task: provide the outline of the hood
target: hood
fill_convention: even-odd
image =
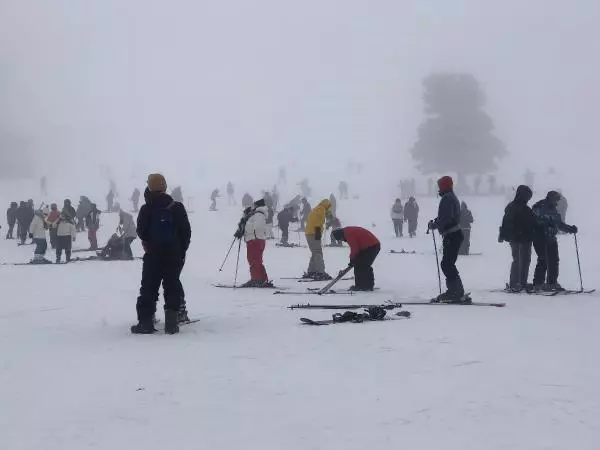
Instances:
[[[329,200],[325,199],[320,202],[318,206],[321,207],[325,208],[326,210],[330,209],[331,205],[331,202]]]
[[[173,198],[169,195],[165,193],[159,192],[150,192],[148,188],[145,189],[144,196],[145,200],[148,205],[154,205],[162,208],[167,206],[173,202]]]
[[[521,185],[517,188],[515,196],[515,201],[523,202],[526,203],[530,201],[533,195],[532,189],[525,185]]]

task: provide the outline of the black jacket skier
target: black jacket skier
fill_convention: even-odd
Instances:
[[[416,236],[416,231],[418,222],[419,208],[415,198],[411,196],[407,202],[404,207],[404,219],[408,222],[409,234],[411,238]]]
[[[473,214],[464,201],[461,204],[460,227],[463,233],[464,237],[463,242],[459,250],[459,255],[469,255],[470,251],[470,243],[472,223],[474,222]]]
[[[158,291],[162,281],[165,301],[165,333],[172,334],[179,332],[178,319],[184,296],[183,288],[179,279],[185,260],[191,237],[191,229],[186,210],[183,204],[175,201],[166,192],[167,185],[163,175],[153,174],[148,177],[148,187],[144,194],[146,203],[141,207],[137,220],[137,232],[145,251],[140,292],[137,303],[138,324],[132,327],[132,333],[147,334],[154,332],[153,319],[158,298]]]
[[[17,219],[18,204],[12,201],[10,206],[7,210],[7,217],[8,231],[5,239],[14,239],[14,227],[16,223]]]
[[[282,230],[281,244],[284,245],[288,244],[289,234],[289,226],[290,222],[298,222],[298,218],[293,214],[293,208],[290,206],[286,206],[282,211],[278,213],[277,217],[278,221],[278,227]]]
[[[533,195],[531,188],[525,185],[521,185],[517,189],[515,197],[513,201],[507,205],[500,229],[499,242],[508,241],[511,247],[512,259],[509,282],[509,289],[514,292],[519,292],[526,288],[531,260],[532,244],[536,225],[536,221],[533,212],[528,204]]]
[[[535,289],[539,289],[555,291],[559,291],[563,289],[558,282],[559,268],[559,254],[557,236],[558,230],[568,233],[576,234],[578,230],[576,226],[568,225],[564,223],[557,209],[557,205],[560,200],[561,196],[557,191],[550,191],[545,199],[538,202],[532,208],[536,223],[533,243],[537,256],[537,263],[534,275],[533,285]]]
[[[449,302],[464,302],[464,288],[458,271],[456,267],[456,263],[460,247],[464,239],[463,233],[460,227],[460,220],[461,214],[459,201],[453,191],[453,179],[447,175],[438,180],[439,195],[441,196],[437,218],[429,222],[429,229],[433,230],[437,229],[443,237],[443,256],[440,266],[446,278],[447,291],[438,297],[438,301]]]

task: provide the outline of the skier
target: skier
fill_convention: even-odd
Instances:
[[[336,238],[333,232],[337,229],[343,228],[342,227],[341,221],[336,217],[332,215],[328,215],[326,221],[326,230],[332,229],[330,236],[331,243],[330,246],[333,247],[342,247],[343,245],[342,240]]]
[[[29,227],[32,221],[34,216],[33,202],[31,199],[30,201],[21,203],[17,211],[18,230],[20,245],[24,245],[26,241],[28,233]]]
[[[566,197],[560,191],[556,191],[561,195],[561,199],[559,201],[557,205],[557,209],[560,215],[562,221],[565,222],[566,220],[566,216],[568,208],[568,203]]]
[[[71,261],[72,242],[75,242],[76,238],[75,216],[71,214],[70,210],[65,208],[61,213],[58,220],[55,225],[57,232],[56,263],[60,265],[63,250],[64,250],[67,264]]]
[[[57,246],[58,239],[57,238],[57,226],[56,226],[60,216],[60,212],[58,210],[56,203],[52,203],[50,207],[50,211],[46,219],[49,227],[50,243],[52,249],[55,250]]]
[[[212,203],[209,209],[211,211],[217,211],[217,205],[216,201],[218,197],[220,197],[219,193],[219,189],[214,189],[211,194],[210,198]]]
[[[74,220],[76,216],[76,211],[74,207],[73,207],[70,199],[65,199],[63,204],[63,208],[62,212],[66,212],[70,218]]]
[[[233,205],[234,207],[236,204],[236,202],[234,196],[234,187],[231,181],[230,180],[227,184],[227,186],[228,204],[229,206]]]
[[[336,217],[337,217],[337,200],[334,194],[332,193],[331,193],[329,198],[330,204],[331,202],[331,207],[330,211],[333,216]]]
[[[404,207],[404,218],[408,225],[409,236],[413,239],[416,235],[416,231],[418,222],[419,207],[416,201],[415,197],[411,196],[407,202]]]
[[[14,239],[14,228],[17,220],[17,216],[18,206],[17,202],[11,202],[10,206],[7,210],[7,219],[8,229],[6,239]]]
[[[301,215],[300,230],[298,231],[304,231],[306,228],[306,223],[308,219],[308,217],[312,209],[310,204],[309,203],[306,198],[302,198],[302,208]]]
[[[471,228],[474,221],[472,213],[468,208],[467,204],[463,201],[461,204],[460,219],[460,227],[464,235],[464,239],[460,247],[459,251],[459,255],[469,255],[470,250],[470,246]]]
[[[403,236],[403,231],[404,209],[401,201],[398,197],[394,203],[391,209],[391,217],[394,227],[395,236],[398,238]]]
[[[86,224],[88,231],[88,238],[90,245],[90,250],[97,250],[98,246],[97,241],[97,232],[100,226],[100,216],[101,212],[98,210],[97,205],[92,203],[91,208],[86,217]]]
[[[280,244],[283,246],[288,246],[289,234],[289,226],[290,222],[298,222],[298,218],[293,214],[293,208],[288,205],[280,212],[279,212],[277,217],[278,221],[278,226],[282,233]]]
[[[507,241],[510,244],[512,256],[512,261],[508,288],[513,292],[520,292],[527,288],[527,283],[531,259],[532,245],[536,222],[532,211],[528,204],[533,195],[531,188],[525,185],[522,185],[517,188],[514,200],[508,204],[505,210],[500,231],[499,242]]]
[[[48,226],[45,220],[49,212],[47,206],[44,210],[40,209],[34,212],[34,217],[31,222],[29,229],[29,234],[32,238],[36,246],[34,252],[34,257],[31,263],[34,264],[48,264],[52,262],[45,258],[47,247],[46,230]]]
[[[173,189],[171,193],[171,198],[172,196],[173,200],[182,204],[184,203],[183,195],[181,186],[177,186],[177,187]]]
[[[107,207],[107,212],[113,212],[114,210],[114,204],[115,194],[113,190],[111,189],[107,195],[106,197]]]
[[[139,202],[141,194],[140,190],[137,188],[135,188],[130,199],[132,203],[133,207],[133,212],[138,212],[139,208]]]
[[[558,203],[561,197],[560,193],[553,191],[549,191],[545,199],[538,202],[532,208],[536,223],[536,229],[534,234],[533,245],[537,255],[537,264],[535,270],[533,284],[534,290],[555,291],[562,291],[564,290],[558,282],[559,268],[559,252],[557,238],[558,231],[574,234],[578,233],[578,228],[573,225],[568,225],[563,222],[557,208]]]
[[[123,240],[123,259],[133,259],[133,255],[131,247],[132,242],[137,238],[136,226],[132,215],[123,210],[119,210],[119,226]]]
[[[242,198],[242,205],[244,210],[248,208],[253,206],[254,202],[253,198],[247,193],[245,193]]]
[[[76,212],[76,219],[77,217],[76,227],[78,232],[83,232],[86,228],[86,219],[91,209],[92,202],[85,196],[81,196]]]
[[[439,194],[441,198],[439,205],[437,218],[429,222],[428,227],[429,230],[437,230],[443,236],[443,257],[440,265],[446,279],[447,291],[437,297],[437,301],[453,303],[460,303],[465,301],[463,284],[456,266],[459,250],[464,238],[460,225],[460,203],[453,190],[453,179],[449,176],[444,176],[438,180]]]
[[[148,176],[147,187],[144,194],[145,204],[141,207],[137,220],[137,234],[140,238],[145,251],[140,292],[136,306],[138,323],[130,328],[133,334],[150,334],[155,332],[153,319],[156,309],[160,286],[162,281],[165,301],[165,334],[174,334],[179,332],[180,310],[184,296],[180,276],[190,242],[191,228],[184,205],[180,202],[175,202],[167,193],[167,182],[162,174],[152,174]]]
[[[326,218],[329,214],[330,204],[329,200],[325,199],[320,202],[308,215],[305,233],[306,238],[311,255],[307,272],[302,277],[317,280],[330,280],[332,277],[325,272],[325,263],[323,257],[323,252],[321,240]]]
[[[349,267],[354,267],[355,285],[350,288],[351,291],[372,291],[374,288],[374,275],[372,266],[376,258],[380,251],[380,242],[371,232],[361,227],[351,227],[338,228],[332,232],[336,240],[348,242],[350,249],[350,260]]]
[[[348,185],[346,181],[340,181],[338,188],[339,192],[339,196],[340,200],[347,200],[348,198]]]
[[[273,231],[272,233],[274,214],[274,210],[273,199],[270,192],[266,191],[265,190],[263,198],[265,202],[267,209],[267,218],[266,216],[267,230],[268,238],[273,240]]]
[[[247,248],[247,258],[250,269],[250,280],[240,287],[272,287],[272,283],[269,282],[268,277],[263,261],[263,256],[266,244],[267,232],[267,217],[268,211],[264,199],[260,199],[255,202],[254,206],[245,216],[244,238]]]

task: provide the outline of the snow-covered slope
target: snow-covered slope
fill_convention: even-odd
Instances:
[[[549,298],[492,294],[487,290],[503,286],[508,276],[509,250],[495,241],[504,201],[499,199],[467,199],[475,215],[472,250],[484,255],[461,258],[458,264],[466,286],[476,300],[507,301],[505,309],[462,307],[407,307],[415,316],[410,320],[317,327],[300,326],[299,317],[328,318],[328,311],[289,311],[286,305],[310,300],[309,296],[276,296],[266,291],[213,289],[211,282],[233,282],[235,251],[221,274],[217,270],[233,237],[239,211],[225,208],[212,214],[199,208],[191,215],[194,236],[183,277],[190,315],[201,322],[183,327],[180,335],[131,336],[128,326],[133,323],[142,262],[83,262],[58,266],[1,266],[0,274],[3,290],[0,313],[0,447],[9,450],[155,449],[176,448],[284,450],[330,449],[493,450],[594,450],[600,447],[600,400],[598,350],[600,303],[596,296]],[[369,226],[382,240],[383,249],[375,265],[378,293],[319,298],[319,302],[380,302],[416,297],[427,298],[437,294],[437,275],[431,237],[423,233],[426,221],[435,214],[436,199],[421,199],[421,224],[417,239],[394,239],[388,216],[389,207],[366,198],[340,203],[338,210],[344,224]],[[308,264],[308,250],[277,248],[270,241],[265,256],[268,273],[277,284],[303,290],[305,286],[280,278],[300,275]],[[583,217],[579,220],[584,278],[591,288],[598,283],[593,260],[599,249],[595,229]],[[561,283],[577,289],[579,282],[572,237],[561,238],[562,263]],[[27,261],[34,249],[1,240],[1,262]],[[348,249],[325,249],[328,272],[334,274],[346,265]],[[116,227],[116,215],[104,215],[100,242],[104,242]],[[421,250],[426,255],[390,255],[389,249]],[[242,245],[239,281],[246,281],[247,266]],[[80,233],[76,247],[86,247],[86,237]],[[142,255],[138,242],[133,251]]]

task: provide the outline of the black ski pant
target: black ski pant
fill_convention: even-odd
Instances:
[[[123,253],[124,259],[133,259],[133,255],[131,247],[132,242],[137,238],[133,237],[125,237],[123,243]]]
[[[8,223],[8,231],[6,237],[8,239],[13,239],[14,237],[14,233],[15,221],[13,221]]]
[[[54,226],[51,226],[49,230],[50,242],[52,249],[56,249],[58,245],[58,241],[57,230]]]
[[[165,302],[165,310],[179,311],[181,306],[181,301],[183,297],[183,290],[179,277],[181,273],[183,256],[177,251],[168,250],[164,251],[156,251],[148,252],[144,255],[140,293],[136,305],[138,321],[151,321],[156,311],[156,305],[159,295],[159,289],[162,283]]]
[[[72,238],[69,234],[68,236],[57,236],[56,258],[57,262],[60,262],[62,255],[63,250],[64,250],[67,262],[70,262],[71,258]]]
[[[417,222],[417,221],[415,218],[414,220],[408,219],[408,229],[410,237],[412,237],[416,236]]]
[[[459,255],[469,255],[470,251],[470,246],[471,230],[470,228],[468,229],[464,229],[462,230],[464,238],[459,250]]]
[[[559,252],[557,239],[554,237],[547,237],[539,236],[534,238],[533,244],[537,257],[537,263],[534,274],[533,285],[542,285],[545,281],[548,284],[555,284],[558,282],[559,270]]]
[[[367,248],[358,253],[358,254],[352,261],[354,269],[355,281],[355,287],[358,289],[374,289],[374,274],[372,266],[376,258],[380,251],[380,245],[378,244]]]
[[[441,269],[446,279],[446,284],[448,291],[453,291],[458,288],[457,286],[460,282],[460,286],[462,289],[462,284],[456,264],[458,258],[459,250],[464,239],[462,229],[448,234],[443,237],[443,253],[442,260],[440,264]]]
[[[282,233],[281,239],[281,243],[286,244],[288,243],[289,237],[289,224],[283,225],[284,224],[280,224],[279,227],[281,229]]]
[[[17,231],[19,240],[20,240],[21,245],[24,245],[26,241],[28,233],[28,230],[29,226],[24,223],[20,222],[19,221]]]
[[[532,242],[526,241],[528,242],[510,242],[510,244],[512,255],[512,261],[510,273],[510,279],[509,284],[512,289],[518,286],[525,288],[527,285],[531,260],[532,248]]]
[[[392,219],[394,227],[395,236],[398,237],[402,237],[403,235],[403,220],[401,219]]]

